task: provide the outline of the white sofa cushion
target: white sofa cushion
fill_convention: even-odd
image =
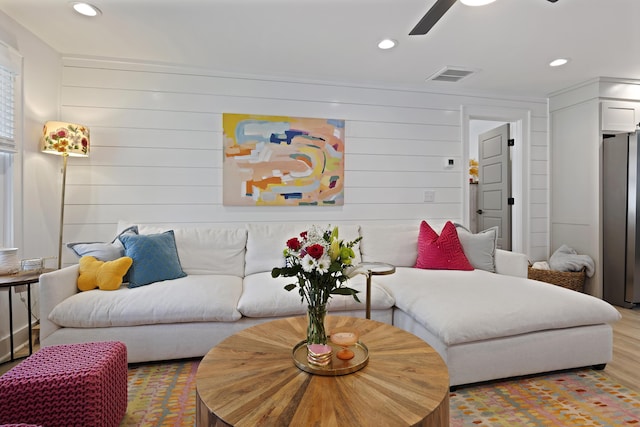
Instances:
[[[181,266],[186,274],[213,274],[232,275],[242,277],[244,273],[244,264],[247,233],[246,229],[242,228],[235,229],[229,228],[203,227],[175,227],[169,224],[156,225],[138,224],[139,234],[155,234],[173,230]],[[127,224],[120,222],[119,229],[126,228]]]
[[[299,237],[300,233],[306,230],[309,230],[312,224],[295,223],[257,224],[250,223],[246,225],[248,232],[246,250],[246,256],[245,275],[249,275],[261,272],[270,272],[275,267],[284,267],[284,262],[283,251],[288,240],[295,237]],[[318,223],[314,225],[321,227],[338,226],[339,238],[345,241],[353,241],[359,237],[359,226],[350,224],[324,224]],[[352,263],[357,264],[361,262],[359,247],[356,245],[354,249],[356,256]]]
[[[400,224],[366,224],[360,226],[360,232],[362,239],[360,246],[363,261],[368,262],[386,262],[398,267],[412,267],[415,265],[418,253],[418,240],[420,228],[420,220],[414,223]],[[437,223],[434,225],[430,223],[434,231],[439,234],[445,223]]]
[[[242,279],[236,276],[222,275],[193,275],[178,279],[158,282],[138,288],[128,288],[124,286],[114,291],[93,290],[75,294],[58,304],[48,316],[49,320],[62,327],[73,327],[82,328],[145,325],[150,324],[167,323],[222,321],[236,321],[242,317],[236,308],[242,289]]]
[[[306,314],[308,305],[302,301],[297,288],[291,291],[284,290],[284,286],[289,283],[293,283],[294,278],[282,277],[272,278],[270,272],[263,272],[249,275],[244,278],[244,290],[238,304],[238,310],[246,317],[274,317]],[[329,300],[328,311],[365,310],[366,286],[366,278],[362,274],[346,281],[346,286],[359,290],[358,296],[360,303],[354,300],[352,296],[334,295]],[[372,283],[371,310],[386,309],[393,307],[394,301],[393,297],[382,287]]]
[[[396,301],[396,306],[414,319],[448,346],[464,343],[517,335],[537,331],[616,322],[620,317],[618,311],[609,304],[597,298],[557,286],[524,278],[500,275],[480,270],[467,271],[441,270],[426,270],[411,268],[397,268],[396,273],[388,276],[374,276],[374,280],[390,290]]]

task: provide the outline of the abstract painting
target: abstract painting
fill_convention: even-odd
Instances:
[[[327,206],[344,205],[344,120],[223,113],[224,149],[223,180],[223,204],[241,206]]]

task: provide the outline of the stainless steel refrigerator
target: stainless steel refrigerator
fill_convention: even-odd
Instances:
[[[640,155],[638,148],[640,133],[605,135],[603,143],[603,297],[607,302],[623,307],[632,307],[640,302]]]

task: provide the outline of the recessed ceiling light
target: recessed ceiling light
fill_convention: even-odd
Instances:
[[[378,47],[381,49],[385,50],[390,49],[396,46],[398,42],[392,39],[384,39],[378,43]]]
[[[93,17],[96,16],[102,12],[96,7],[90,4],[82,2],[77,2],[72,4],[72,6],[75,11],[85,16]]]
[[[468,6],[481,6],[489,4],[495,1],[496,0],[461,0],[462,3]]]
[[[568,63],[569,61],[569,59],[565,58],[559,58],[554,60],[549,63],[549,66],[554,67],[556,67],[564,65]]]

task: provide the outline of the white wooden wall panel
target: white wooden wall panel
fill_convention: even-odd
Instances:
[[[530,165],[531,163],[531,173],[535,175],[546,175],[547,168],[547,164],[546,160],[540,160],[532,159]]]
[[[221,186],[152,186],[114,185],[103,186],[89,185],[77,185],[66,196],[66,205],[158,205],[165,204],[169,201],[176,205],[190,205],[219,204],[222,199]],[[384,188],[350,187],[345,190],[345,195],[351,204],[393,204],[397,205],[408,204],[423,204],[424,192],[423,188],[395,188],[391,192]],[[438,188],[437,203],[460,203],[461,193],[460,188],[430,187],[430,189]]]
[[[409,172],[402,170],[390,172],[388,171],[379,172],[375,171],[355,171],[345,176],[345,180],[349,186],[362,187],[385,188],[401,188],[408,187],[431,188],[431,186],[444,187],[451,187],[460,186],[460,173],[453,173],[436,171],[432,172]]]
[[[530,189],[547,189],[548,187],[547,181],[547,176],[545,175],[531,175]],[[548,217],[548,215],[545,216]]]
[[[544,204],[548,198],[548,190],[544,189],[532,189],[530,192],[530,202],[534,204]]]
[[[91,99],[101,99],[100,108],[150,109],[154,111],[172,111],[220,114],[224,112],[246,112],[248,99],[252,108],[257,115],[266,108],[273,109],[273,100],[256,97],[246,97],[194,94],[156,92],[135,92],[128,90],[103,89],[71,87],[64,94],[62,102],[67,106],[91,106]],[[335,118],[353,120],[380,121],[390,122],[399,121],[406,123],[437,123],[441,125],[458,126],[459,119],[455,110],[443,110],[428,108],[415,108],[395,107],[391,109],[385,106],[375,105],[365,105],[341,104],[333,102],[331,106],[331,113]],[[307,100],[278,99],[278,109],[285,111],[299,111],[308,114],[317,114],[319,107],[326,115],[326,105],[314,103],[310,104]]]
[[[536,230],[537,230],[540,236],[544,236],[545,235],[541,232],[548,232],[549,226],[549,222],[547,218],[533,218],[531,222],[531,227]]]
[[[145,166],[149,165],[149,156],[153,153],[153,167],[177,167],[210,168],[214,165],[218,164],[221,159],[222,153],[222,149],[191,149],[178,146],[170,148],[158,148],[152,149],[135,147],[131,148],[92,146],[88,163],[92,166],[108,166],[112,165],[129,166]],[[81,160],[75,163],[79,163],[83,160]]]
[[[369,221],[377,221],[395,219],[403,221],[427,219],[443,222],[448,219],[459,220],[456,214],[460,209],[458,204],[438,203],[440,204],[352,204],[347,207],[304,207],[304,211],[281,208],[262,207],[258,208],[237,207],[225,208],[219,205],[71,205],[66,207],[65,216],[70,224],[115,224],[113,219],[136,221],[147,223],[212,223],[219,219],[240,225],[250,222],[288,222],[313,221],[317,220],[339,222],[356,218],[363,218]],[[86,240],[81,236],[71,236],[69,230],[65,229],[65,235],[71,238],[71,241]],[[108,235],[101,238],[108,240]]]
[[[227,95],[235,97],[258,97],[268,99],[298,99],[324,103],[378,105],[443,109],[457,111],[461,105],[478,105],[508,108],[528,108],[538,117],[546,117],[547,106],[546,102],[534,102],[515,98],[495,97],[449,93],[423,92],[401,88],[383,88],[322,82],[312,83],[301,81],[282,81],[252,76],[226,75],[222,73],[210,73],[204,70],[191,70],[178,67],[145,64],[128,61],[100,61],[84,58],[64,58],[65,68],[62,82],[64,87],[86,87],[156,91],[167,92]]]
[[[428,125],[409,123],[387,122],[378,122],[350,121],[345,128],[345,137],[352,137],[356,136],[360,137],[392,139],[409,139],[422,140],[427,139],[431,140],[452,141],[460,141],[460,126],[438,125]]]
[[[145,128],[101,127],[94,125],[90,129],[92,144],[92,151],[96,146],[107,147],[116,147],[125,148],[132,147],[163,148],[206,149],[216,148],[214,142],[215,138],[212,138],[212,131],[199,131],[191,130],[187,139],[182,130],[178,130],[154,128]],[[220,135],[218,138],[222,138],[222,131],[213,131]]]
[[[99,127],[118,127],[164,129],[190,131],[210,131],[221,130],[221,126],[211,113],[172,111],[157,111],[146,109],[123,108],[119,109],[110,108],[69,106],[63,105],[61,111],[63,117],[76,117],[81,119],[76,122]]]
[[[442,169],[443,159],[439,156],[425,156],[395,155],[391,154],[386,156],[376,155],[361,154],[359,155],[353,155],[350,159],[345,159],[345,170],[376,171],[397,171],[398,165],[402,165],[403,171],[413,171],[436,170]],[[460,163],[460,158],[451,156],[458,166]],[[456,167],[454,170],[459,173],[461,167]]]
[[[548,205],[549,197],[548,174],[548,151],[547,114],[543,115],[533,115],[532,121],[531,144],[529,148],[529,164],[530,168],[529,175],[529,197],[530,233],[529,256],[531,261],[547,260],[549,256],[549,214]]]
[[[351,137],[345,148],[346,155],[360,154],[377,155],[388,155],[392,154],[401,155],[424,156],[444,157],[457,156],[461,151],[461,145],[459,141],[415,140],[408,140],[398,139],[388,140],[377,138],[369,138]]]
[[[157,167],[153,165],[131,167],[121,166],[106,166],[72,165],[70,161],[67,173],[67,191],[71,191],[70,187],[77,185],[120,185],[124,186],[131,185],[164,186],[180,185],[182,186],[201,185],[217,183],[220,185],[222,178],[222,167],[213,168],[169,167]]]
[[[409,204],[424,204],[426,209],[428,209],[428,204],[423,203],[425,190],[421,187],[394,188],[392,192],[385,188],[350,187],[345,190],[345,198],[348,198],[349,203],[358,204],[362,204],[366,203],[375,205],[380,204],[394,204],[398,205]],[[462,192],[460,188],[430,187],[430,190],[437,189],[437,199],[433,203],[447,203],[451,204],[460,203]]]
[[[105,241],[114,238],[117,220],[152,223],[177,223],[196,226],[213,224],[238,226],[248,222],[309,222],[318,221],[338,223],[402,222],[461,220],[464,203],[462,186],[466,179],[467,167],[462,167],[463,149],[461,138],[460,108],[464,105],[525,109],[532,111],[532,177],[546,172],[546,102],[472,95],[435,93],[389,88],[360,87],[341,84],[276,80],[218,74],[124,61],[105,61],[82,58],[65,58],[63,73],[61,119],[85,124],[91,128],[91,156],[87,159],[71,159],[68,165],[64,241]],[[222,205],[222,115],[226,112],[344,119],[346,123],[345,172],[345,205],[330,207],[239,207]],[[533,197],[538,207],[538,216],[531,210],[531,217],[543,219],[547,210],[545,178],[530,181],[539,190]],[[435,202],[424,203],[425,190],[435,191]],[[455,167],[449,170],[444,167],[445,158],[455,159]],[[545,241],[548,233],[536,225],[535,229]]]
[[[153,205],[164,204],[170,201],[174,204],[217,204],[222,200],[222,187],[214,185],[190,185],[186,186],[168,185],[157,186],[149,185],[94,185],[90,183],[86,185],[74,185],[66,195],[66,205]]]

